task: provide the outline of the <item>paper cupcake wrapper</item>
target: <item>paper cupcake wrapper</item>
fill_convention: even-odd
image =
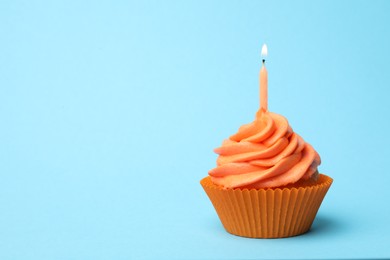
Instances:
[[[207,177],[201,180],[201,184],[211,201],[226,231],[232,234],[245,237],[258,238],[278,238],[296,236],[307,232],[310,228],[321,204],[327,192],[333,181],[330,177],[320,174],[316,183],[299,187],[259,189],[225,189],[212,183],[211,178]]]

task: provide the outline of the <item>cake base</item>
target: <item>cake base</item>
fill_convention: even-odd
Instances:
[[[323,174],[319,174],[316,182],[299,186],[295,185],[278,188],[256,189],[243,189],[237,188],[233,189],[225,188],[214,184],[209,176],[201,180],[201,184],[211,201],[226,231],[232,234],[245,237],[256,238],[279,238],[295,236],[302,234],[308,231],[312,224],[320,206],[327,192],[333,181],[333,179]]]

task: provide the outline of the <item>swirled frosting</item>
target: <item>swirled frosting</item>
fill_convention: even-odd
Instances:
[[[306,143],[302,138],[292,130],[286,118],[278,114],[259,110],[256,115],[255,119],[252,123],[241,126],[236,134],[232,135],[229,139],[223,141],[222,146],[213,150],[219,155],[217,161],[217,167],[209,171],[212,181],[216,184],[228,188],[268,188],[284,186],[302,180],[310,179],[314,175],[318,173],[317,167],[321,162],[320,157],[310,144]]]

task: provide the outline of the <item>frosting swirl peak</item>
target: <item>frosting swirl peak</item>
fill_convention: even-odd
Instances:
[[[317,167],[321,162],[319,155],[310,144],[306,143],[301,137],[292,130],[286,118],[278,114],[259,110],[256,115],[255,120],[251,123],[241,126],[236,134],[232,135],[229,139],[223,141],[222,146],[214,150],[219,156],[217,160],[217,167],[209,171],[212,181],[216,184],[228,188],[269,188],[282,186],[302,180],[306,180],[313,176],[317,171]]]

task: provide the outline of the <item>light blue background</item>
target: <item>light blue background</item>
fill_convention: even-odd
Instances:
[[[86,1],[1,1],[0,9],[0,259],[135,259],[146,258],[249,259],[390,257],[389,157],[390,67],[390,1],[299,1],[291,2],[259,1],[140,1]],[[288,239],[260,240],[236,237],[225,232],[199,182],[215,164],[216,155],[211,151],[244,123],[251,122],[258,107],[258,77],[261,44],[268,43],[269,110],[285,115],[294,129],[318,150],[322,158],[320,170],[335,179],[309,234]]]

